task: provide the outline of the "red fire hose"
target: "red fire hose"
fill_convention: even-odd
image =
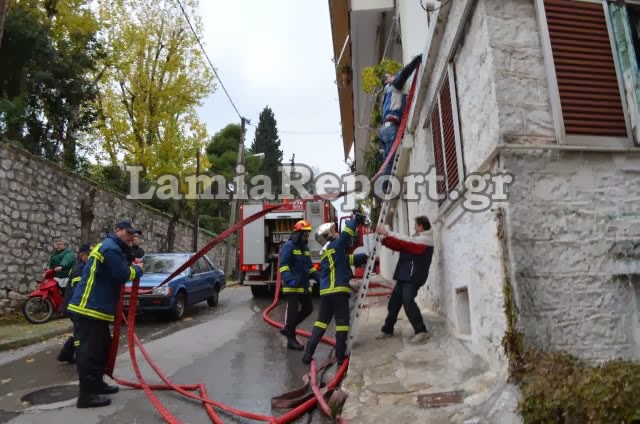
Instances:
[[[106,374],[112,377],[117,383],[131,388],[142,389],[165,421],[170,424],[180,424],[179,420],[169,412],[153,392],[157,390],[171,390],[202,403],[213,423],[218,424],[223,422],[212,407],[215,407],[227,413],[258,421],[279,424],[289,423],[311,410],[319,403],[324,413],[330,416],[330,410],[317,385],[315,360],[311,362],[311,386],[315,396],[285,414],[278,417],[262,415],[236,409],[209,398],[204,385],[176,385],[161,371],[151,358],[135,333],[135,318],[138,294],[150,292],[151,290],[139,291],[139,280],[134,280],[130,292],[130,303],[128,311],[128,318],[124,316],[123,307],[124,287],[121,291],[120,298],[115,317],[112,346],[111,346]],[[280,205],[274,205],[239,222],[224,231],[164,280],[158,287],[166,284],[227,237],[237,231],[242,227],[281,207]],[[133,367],[138,383],[133,382],[113,376],[119,342],[121,326],[123,319],[127,325],[128,348]],[[372,180],[379,178],[388,162],[393,158],[402,138],[415,90],[417,78],[414,77],[398,132],[390,153]],[[136,345],[148,363],[164,384],[160,385],[147,383],[142,375],[137,359],[135,349]],[[285,325],[270,318],[269,314],[278,304],[281,285],[281,274],[277,272],[276,292],[273,302],[263,312],[264,321],[277,328],[281,328]],[[327,386],[327,390],[334,389],[342,379],[348,367],[349,358],[347,358]],[[314,196],[308,200],[322,200],[337,199],[344,196],[349,192],[342,192],[332,195]],[[335,347],[335,340],[323,336],[322,342]],[[296,334],[309,338],[312,333],[297,329]],[[389,294],[380,292],[368,294],[372,296],[380,296]],[[345,423],[343,419],[337,417],[338,422]],[[198,390],[200,395],[193,394]],[[377,287],[390,288],[383,285]]]

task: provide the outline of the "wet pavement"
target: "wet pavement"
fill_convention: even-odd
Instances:
[[[232,287],[221,293],[219,306],[209,309],[205,302],[192,308],[185,319],[179,322],[172,322],[156,317],[143,317],[136,322],[137,332],[151,356],[172,381],[179,384],[206,383],[209,397],[239,409],[267,415],[282,415],[288,410],[271,410],[270,398],[303,385],[302,378],[309,368],[300,361],[302,353],[287,350],[285,340],[276,329],[262,321],[262,311],[271,301],[253,299],[249,289],[244,287]],[[11,353],[0,354],[0,421],[12,424],[25,423],[78,422],[87,423],[159,423],[163,421],[142,391],[123,389],[112,397],[112,406],[87,410],[76,410],[74,390],[67,386],[77,384],[76,366],[60,364],[55,359],[65,337],[54,340]],[[175,393],[156,392],[169,411],[183,423],[211,423],[202,406]],[[124,338],[116,364],[116,376],[136,381]],[[331,423],[317,410],[299,419],[299,423]],[[156,383],[160,381],[144,361],[142,355],[137,357],[147,383]],[[328,357],[329,348],[321,345],[315,355],[321,363]],[[317,315],[317,300],[314,312],[300,327],[309,331]],[[271,315],[282,322],[285,307],[283,301]],[[223,422],[254,422],[222,414]],[[334,367],[327,372],[326,379],[334,372]],[[43,392],[33,393],[41,389],[48,389]],[[45,403],[37,405],[30,402]]]

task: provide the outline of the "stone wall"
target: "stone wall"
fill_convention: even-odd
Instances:
[[[2,143],[0,147],[0,315],[16,308],[24,296],[36,288],[53,247],[54,239],[65,238],[75,252],[82,242],[99,242],[106,232],[112,231],[115,223],[124,219],[132,220],[143,232],[143,247],[145,252],[166,251],[170,216],[106,190],[83,178],[73,174],[52,163],[30,154],[10,144]],[[176,224],[174,251],[192,251],[193,227],[180,222]],[[224,269],[224,244],[220,244],[206,254],[213,264]],[[214,235],[201,229],[198,237],[199,247],[204,247]],[[232,258],[236,257],[235,249],[232,248]]]
[[[541,43],[533,0],[485,0],[480,2],[483,6],[489,38],[495,91],[495,97],[498,109],[500,136],[504,142],[519,143],[532,142],[541,143],[554,142],[555,135],[552,118],[548,86],[546,79]]]
[[[599,361],[620,357],[640,360],[640,153],[577,153],[506,149],[490,164],[487,160],[499,143],[557,146],[536,14],[533,0],[477,0],[469,20],[462,23],[461,16],[469,1],[461,0],[452,3],[424,103],[419,106],[420,117],[411,154],[409,172],[433,172],[434,157],[428,116],[458,28],[464,26],[461,44],[454,58],[458,110],[465,174],[499,170],[513,174],[514,182],[509,186],[507,202],[493,204],[492,209],[481,213],[466,211],[458,203],[445,214],[434,200],[411,203],[408,215],[425,214],[435,223],[435,252],[428,281],[419,294],[419,304],[446,317],[450,332],[468,334],[473,349],[487,358],[494,368],[505,368],[501,343],[505,328],[503,287],[507,279],[512,282],[519,313],[518,322],[529,346],[550,350],[563,350],[585,359]],[[496,209],[505,208],[509,250],[503,251],[498,234]],[[503,275],[504,264],[510,275]]]
[[[640,359],[640,349],[637,292],[640,282],[640,153],[544,153],[528,150],[524,152],[508,152],[504,154],[505,164],[514,173],[515,181],[509,193],[510,227],[520,315],[519,321],[527,341],[537,347],[552,350],[563,350],[584,358],[598,361],[616,358]]]
[[[501,341],[505,328],[503,311],[501,257],[493,211],[479,213],[465,212],[458,204],[442,222],[434,224],[435,249],[429,279],[418,295],[420,306],[436,311],[446,318],[451,331],[473,341],[471,347],[485,358],[497,369],[502,367]],[[482,2],[478,2],[468,22],[461,22],[467,1],[459,1],[452,4],[439,55],[425,101],[420,107],[420,120],[410,161],[410,172],[427,172],[434,162],[433,145],[430,124],[425,129],[423,123],[429,123],[429,112],[438,83],[446,69],[445,55],[452,49],[456,32],[461,24],[467,28],[453,63],[455,72],[464,165],[467,173],[475,172],[498,142],[499,119],[494,88],[494,76],[487,18]],[[433,221],[440,215],[441,209],[436,202],[423,200],[415,204],[410,215],[425,214]]]

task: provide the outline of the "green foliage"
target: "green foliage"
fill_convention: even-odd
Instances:
[[[372,94],[382,87],[381,79],[386,74],[394,75],[402,69],[402,64],[399,63],[388,58],[384,58],[379,64],[364,68],[361,74],[362,76],[362,88],[365,93]]]
[[[208,137],[205,126],[198,117],[197,109],[214,88],[213,74],[207,65],[197,41],[184,18],[178,4],[174,2],[143,0],[96,0],[97,10],[104,28],[100,35],[108,46],[108,67],[101,82],[98,103],[100,116],[94,137],[101,141],[104,158],[115,164],[122,155],[126,163],[141,165],[152,178],[168,173],[185,175],[194,173],[196,152],[204,146]],[[202,25],[196,13],[198,0],[184,0],[183,5],[192,19],[197,33],[202,34]]]
[[[266,106],[260,114],[253,142],[250,150],[254,153],[264,153],[265,155],[260,172],[271,179],[272,183],[272,194],[278,193],[281,184],[280,171],[278,168],[282,165],[283,156],[283,152],[280,148],[281,143],[278,135],[277,124],[272,109]]]
[[[43,0],[9,2],[0,54],[0,135],[19,142],[32,153],[61,162],[65,167],[77,170],[80,164],[76,153],[79,134],[88,130],[97,117],[93,103],[96,95],[96,80],[100,75],[98,64],[105,54],[97,40],[98,22],[87,0],[47,1]]]
[[[564,423],[568,424],[615,423],[629,423],[640,416],[640,364],[618,360],[597,366],[591,366],[566,353],[546,353],[528,352],[522,372],[523,377],[520,384],[523,398],[519,405],[519,411],[525,423]]]

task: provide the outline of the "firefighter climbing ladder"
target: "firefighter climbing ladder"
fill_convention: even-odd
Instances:
[[[376,257],[378,256],[381,245],[381,235],[375,232],[374,246],[369,254],[361,285],[360,285],[355,304],[350,319],[350,327],[347,342],[347,355],[349,355],[357,334],[360,317],[365,304],[371,278],[374,273]],[[390,201],[394,191],[390,189],[390,193],[386,195],[380,211],[378,220],[378,224],[384,224],[390,209]],[[399,145],[393,160],[390,183],[396,175],[401,155],[403,151],[402,147]],[[398,131],[399,136],[402,136],[402,132]]]

